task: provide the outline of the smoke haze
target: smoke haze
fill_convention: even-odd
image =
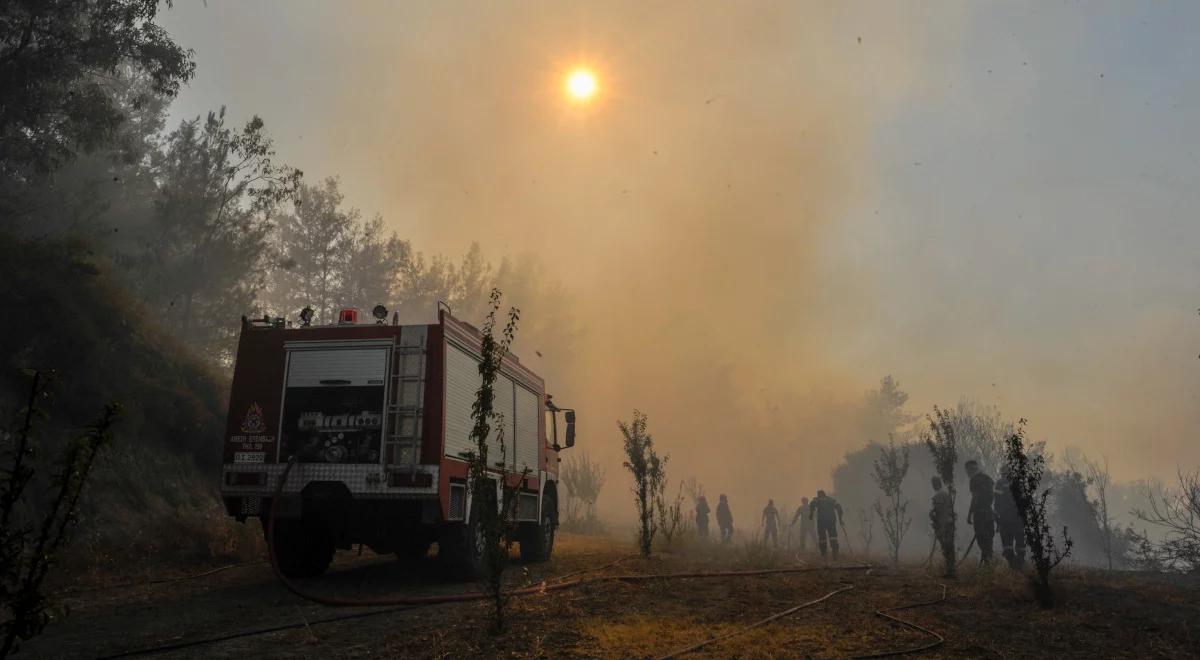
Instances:
[[[181,44],[195,49],[199,75],[172,108],[176,122],[225,102],[234,118],[259,113],[278,142],[280,155],[310,179],[339,174],[349,203],[374,213],[422,250],[460,254],[476,239],[493,260],[509,253],[537,263],[549,280],[561,282],[572,325],[523,337],[522,358],[545,376],[557,400],[580,410],[580,442],[609,467],[610,483],[600,510],[625,513],[617,420],[643,409],[673,479],[697,476],[711,495],[726,491],[743,521],[772,496],[791,504],[829,484],[830,469],[865,440],[855,419],[864,391],[892,372],[912,395],[912,412],[970,395],[1030,419],[1033,436],[1109,455],[1118,479],[1163,474],[1200,461],[1196,319],[1199,225],[1186,214],[1199,164],[1168,137],[1185,133],[1200,86],[1181,51],[1187,38],[1173,9],[1141,17],[1099,7],[1064,44],[1056,31],[1078,18],[1065,10],[964,11],[957,3],[904,10],[883,5],[610,3],[544,4],[237,3],[212,0],[167,11],[163,22]],[[601,90],[590,105],[571,104],[561,91],[565,73],[579,64],[595,70]],[[1136,37],[1157,45],[1147,55],[1131,44],[1107,52],[1106,30],[1135,18],[1150,22]],[[520,299],[528,324],[539,315],[539,301]]]

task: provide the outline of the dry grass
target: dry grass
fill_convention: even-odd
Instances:
[[[947,643],[926,655],[980,657],[1196,657],[1200,632],[1200,576],[1168,576],[1065,571],[1058,577],[1060,609],[1045,612],[1034,601],[1024,577],[1006,571],[965,569],[958,580],[947,582],[915,566],[847,571],[823,570],[819,558],[808,556],[812,572],[735,577],[590,583],[578,588],[513,599],[508,632],[498,637],[488,634],[489,611],[486,603],[456,603],[318,625],[319,620],[348,613],[307,603],[284,593],[266,565],[222,572],[201,580],[80,594],[71,598],[72,616],[42,637],[32,657],[89,657],[258,627],[313,622],[312,626],[196,647],[180,657],[392,657],[654,658],[748,625],[851,584],[854,588],[766,625],[705,648],[697,657],[775,658],[790,657],[837,658],[872,652],[907,649],[929,642],[929,636],[874,616],[876,609],[935,599],[947,584],[946,601],[896,614],[945,635]],[[601,574],[714,571],[778,559],[741,544],[641,559],[630,542],[563,534],[551,563],[524,565],[510,572],[514,584],[535,581],[622,561]],[[476,588],[472,583],[446,583],[432,577],[434,560],[399,562],[387,557],[340,552],[333,571],[304,585],[315,592],[345,596],[423,595],[458,593]]]
[[[905,567],[864,572],[829,571],[757,577],[690,579],[634,584],[606,583],[514,601],[511,632],[500,638],[481,633],[482,614],[463,607],[449,624],[456,634],[435,633],[415,619],[389,641],[386,652],[409,657],[457,657],[473,654],[519,657],[656,657],[746,625],[851,583],[855,588],[808,609],[704,649],[710,657],[768,658],[777,657],[838,657],[919,646],[931,638],[874,616],[875,610],[938,597],[941,583],[948,586],[946,602],[900,613],[902,617],[938,631],[948,639],[933,655],[1100,657],[1131,657],[1149,654],[1165,657],[1194,657],[1200,647],[1200,580],[1129,575],[1111,576],[1096,572],[1064,572],[1059,578],[1061,607],[1052,611],[1041,610],[1033,600],[1025,578],[1000,569],[966,570],[959,580],[948,583],[918,568]],[[622,571],[656,572],[771,567],[788,560],[786,554],[751,544],[702,548],[702,552],[631,560],[619,567]],[[596,538],[563,537],[559,550],[565,559],[583,550],[597,560],[605,553]]]
[[[141,571],[156,574],[171,566],[192,566],[243,561],[262,557],[265,547],[258,522],[238,523],[227,515],[210,474],[200,472],[188,458],[182,458],[154,445],[138,447],[118,443],[100,456],[86,490],[80,524],[65,562],[67,576],[72,582],[99,583],[110,581],[116,575],[127,578]]]

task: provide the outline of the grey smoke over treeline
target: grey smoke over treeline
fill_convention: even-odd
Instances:
[[[928,517],[933,492],[929,480],[938,474],[923,439],[929,434],[932,415],[915,414],[907,405],[909,396],[895,379],[888,375],[864,395],[862,410],[863,430],[873,438],[884,438],[848,452],[832,473],[833,490],[846,510],[846,524],[852,541],[862,547],[864,514],[874,529],[873,553],[882,554],[886,543],[881,532],[882,523],[873,506],[882,496],[872,474],[890,440],[908,452],[908,471],[902,485],[902,501],[908,503],[907,514],[912,523],[901,544],[900,555],[909,559],[928,559],[933,546],[932,529]],[[1033,443],[1029,451],[1046,457],[1049,468],[1041,488],[1050,490],[1048,521],[1056,534],[1065,527],[1075,544],[1070,561],[1077,564],[1108,567],[1137,568],[1138,554],[1131,532],[1161,539],[1163,530],[1138,518],[1133,511],[1145,508],[1147,483],[1113,481],[1106,459],[1088,455],[1075,447],[1053,446],[1043,439]],[[959,460],[955,472],[958,547],[961,552],[971,544],[972,528],[965,523],[971,498],[968,477],[962,464],[975,459],[984,473],[998,480],[1005,466],[1005,440],[1015,432],[1017,420],[1005,416],[998,408],[965,398],[944,409],[956,439]]]

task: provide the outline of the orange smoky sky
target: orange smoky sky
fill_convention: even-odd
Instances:
[[[1071,44],[1056,43],[1053,29],[1079,18],[1055,9],[971,10],[958,3],[895,6],[876,3],[238,3],[213,1],[168,11],[165,24],[182,44],[195,49],[200,73],[172,110],[179,119],[225,103],[235,117],[260,114],[279,143],[280,155],[314,178],[338,174],[349,203],[375,213],[420,250],[458,255],[476,240],[494,261],[507,254],[533,261],[566,294],[553,302],[570,311],[570,331],[527,335],[521,357],[545,374],[557,400],[580,410],[580,444],[609,468],[605,510],[625,510],[617,421],[643,409],[673,478],[697,477],[710,494],[727,492],[744,518],[772,497],[789,504],[829,483],[829,473],[845,451],[863,445],[854,416],[864,391],[891,372],[912,395],[913,413],[968,396],[1031,420],[1033,436],[1109,456],[1119,479],[1169,474],[1177,463],[1198,462],[1196,256],[1163,246],[1162,232],[1195,245],[1200,234],[1169,201],[1188,188],[1183,181],[1138,188],[1135,173],[1164,157],[1144,147],[1146,123],[1102,101],[1136,92],[1103,88],[1093,69],[1121,70],[1121,55],[1104,54],[1104,29],[1123,18],[1116,10],[1092,11],[1084,34]],[[577,66],[594,72],[598,92],[588,103],[573,103],[564,93],[565,78]],[[1121,130],[1106,161],[1073,148]],[[1128,219],[1135,214],[1151,223],[1153,238]],[[1094,95],[1087,118],[1069,110]],[[529,324],[540,301],[521,300]]]

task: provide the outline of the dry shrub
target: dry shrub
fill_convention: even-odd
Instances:
[[[1035,567],[1035,577],[1032,581],[1034,592],[1040,604],[1045,608],[1053,608],[1055,600],[1050,581],[1051,571],[1070,555],[1073,544],[1066,527],[1062,528],[1062,542],[1056,542],[1047,518],[1047,504],[1051,489],[1040,489],[1045,468],[1045,457],[1040,453],[1030,457],[1025,446],[1025,419],[1021,419],[1016,425],[1016,429],[1006,442],[1006,464],[1011,484],[1011,492],[1023,522],[1025,539]]]
[[[83,505],[77,542],[68,557],[68,565],[76,572],[96,573],[127,572],[133,567],[154,563],[185,564],[242,561],[262,557],[263,547],[261,528],[252,522],[239,523],[227,514],[218,492],[215,476],[199,470],[191,460],[154,445],[137,445],[127,441],[116,443],[98,459]]]
[[[791,553],[784,548],[765,544],[756,531],[749,540],[744,541],[740,547],[734,546],[729,564],[735,569],[745,569],[749,570],[778,568],[793,564]]]

